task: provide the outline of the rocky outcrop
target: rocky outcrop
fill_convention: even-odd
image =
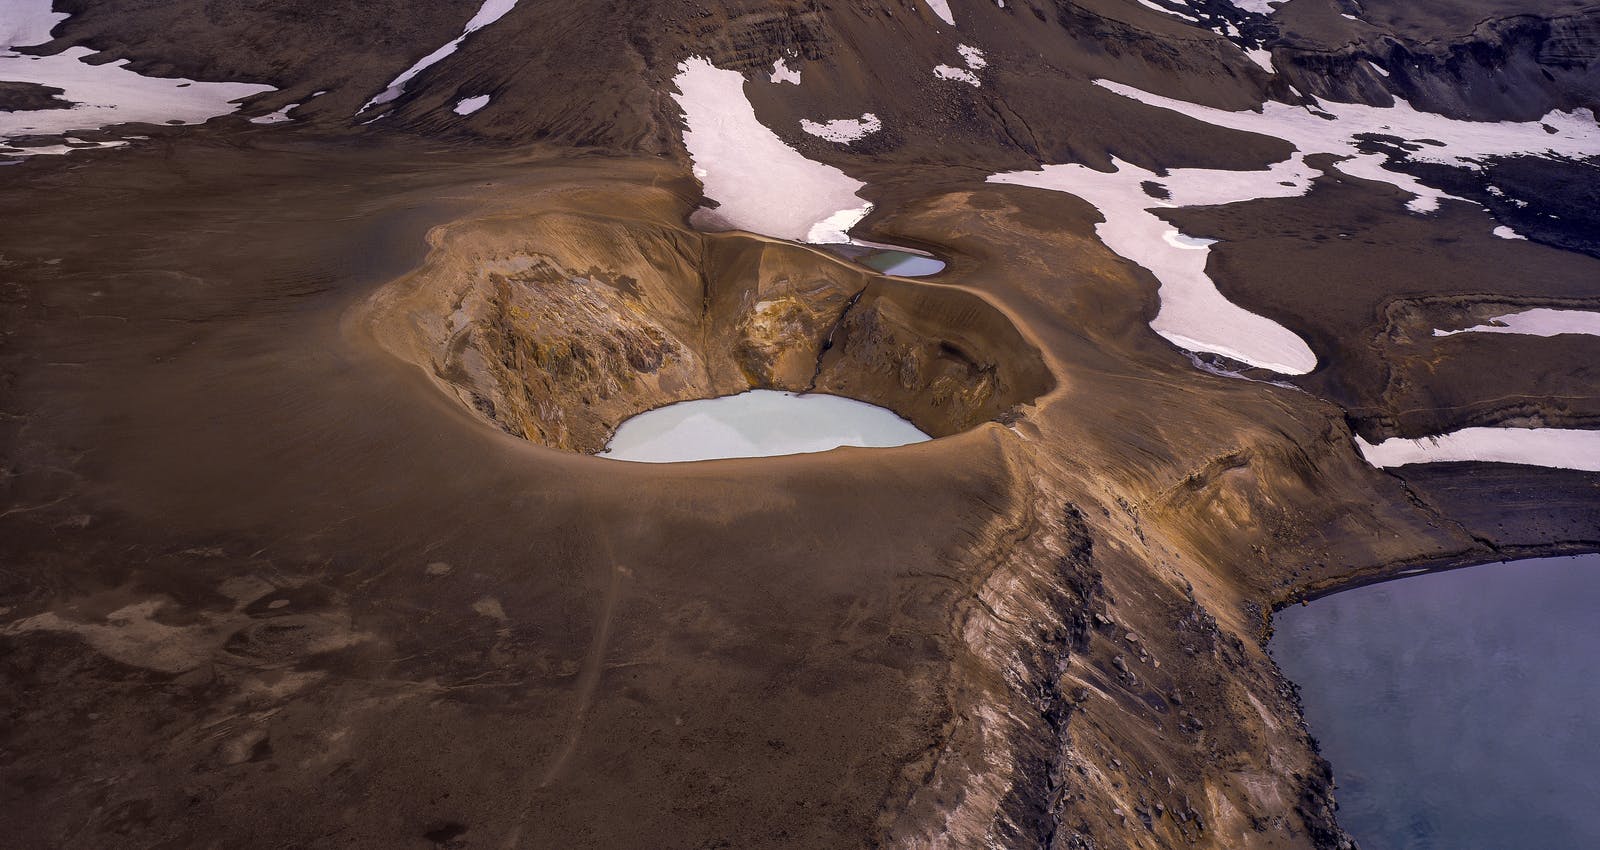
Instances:
[[[1400,96],[1421,110],[1465,120],[1496,121],[1534,121],[1553,110],[1600,109],[1600,8],[1552,18],[1532,14],[1484,20],[1467,36],[1421,41],[1370,31],[1338,47],[1305,48],[1289,37],[1274,53],[1280,84],[1329,100],[1389,106]]]

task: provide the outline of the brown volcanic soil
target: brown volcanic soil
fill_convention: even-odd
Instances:
[[[1600,310],[1600,259],[1524,241],[1508,241],[1491,235],[1496,222],[1479,207],[1446,201],[1438,213],[1421,216],[1406,211],[1403,194],[1386,186],[1337,175],[1319,178],[1308,196],[1165,214],[1187,232],[1224,240],[1212,249],[1208,270],[1228,299],[1301,332],[1319,358],[1319,368],[1294,382],[1343,406],[1369,441],[1391,436],[1421,437],[1470,426],[1543,424],[1555,427],[1600,426],[1600,337],[1576,335],[1553,337],[1469,334],[1435,337],[1433,330],[1470,327],[1497,315],[1535,307]]]
[[[1064,194],[977,185],[902,205],[876,223],[878,237],[940,247],[953,261],[940,283],[892,282],[804,248],[682,230],[691,185],[652,161],[530,155],[490,162],[401,147],[353,152],[260,137],[246,149],[198,142],[95,159],[92,171],[33,161],[0,198],[15,226],[5,233],[8,508],[4,513],[4,813],[20,846],[240,845],[697,847],[710,845],[815,846],[1335,846],[1325,766],[1312,754],[1290,690],[1258,646],[1269,607],[1319,586],[1410,566],[1495,557],[1356,457],[1338,411],[1289,389],[1204,375],[1148,330],[1155,285],[1092,239],[1093,211]],[[692,292],[703,269],[738,270],[743,256],[817,280],[865,281],[880,324],[842,325],[820,381],[890,401],[895,385],[873,371],[888,337],[915,353],[953,345],[1019,370],[1034,350],[1051,377],[1001,405],[1013,413],[922,446],[668,467],[611,463],[506,436],[393,349],[418,353],[454,305],[424,294],[478,283],[430,270],[541,244],[589,257],[588,281],[647,293]],[[660,264],[658,281],[639,278],[620,237],[601,253],[576,223],[600,217],[638,247],[702,241],[714,263]],[[373,311],[409,289],[408,309]],[[812,340],[826,323],[795,316]],[[655,299],[644,316],[671,320]]]
[[[1416,465],[1402,469],[1408,489],[1482,540],[1508,555],[1529,551],[1553,541],[1564,541],[1575,549],[1594,551],[1600,544],[1600,474],[1566,469],[1537,470],[1501,464],[1449,463]]]
[[[477,4],[75,2],[53,46],[86,43],[151,72],[278,83],[250,114],[331,90],[294,113],[323,135],[227,120],[121,151],[10,166],[0,187],[0,488],[0,813],[19,847],[769,847],[1341,848],[1326,767],[1302,727],[1294,693],[1260,647],[1274,605],[1405,570],[1600,546],[1595,475],[1474,463],[1376,472],[1355,454],[1351,426],[1371,436],[1490,421],[1591,422],[1594,387],[1584,342],[1429,337],[1509,304],[1591,304],[1594,259],[1489,238],[1487,217],[1455,208],[1421,220],[1369,185],[1328,178],[1307,198],[1182,213],[1186,229],[1222,237],[1211,269],[1229,296],[1306,334],[1326,365],[1295,388],[1207,375],[1150,330],[1156,282],[1093,238],[1094,209],[1067,195],[976,182],[985,173],[1046,160],[1247,168],[1286,155],[1287,145],[1152,110],[1089,85],[1097,75],[1220,106],[1248,106],[1285,81],[1383,103],[1394,93],[1476,115],[1582,100],[1592,43],[1578,14],[1554,42],[1488,26],[1462,44],[1394,46],[1439,55],[1384,83],[1363,66],[1382,32],[1349,43],[1265,31],[1286,71],[1277,84],[1219,37],[1126,2],[963,4],[961,33],[937,32],[920,2],[651,4],[522,5],[425,74],[378,125],[439,138],[356,132],[352,113],[393,76],[458,32]],[[667,82],[683,55],[759,70],[788,51],[806,86],[748,85],[758,116],[806,154],[873,181],[870,237],[937,250],[951,265],[934,281],[895,281],[799,246],[685,227],[699,192],[684,163]],[[662,403],[753,386],[837,391],[889,405],[943,438],[917,446],[671,467],[586,458],[624,417]],[[884,116],[884,134],[846,149],[798,132],[799,117]],[[988,53],[984,89],[931,82],[959,39]],[[1504,59],[1503,86],[1460,87],[1482,68],[1449,60],[1457,48]],[[1533,59],[1549,42],[1576,60],[1546,79]],[[491,105],[465,119],[443,107],[486,92]]]
[[[53,53],[78,44],[99,51],[105,60],[130,59],[130,67],[143,75],[217,81],[255,81],[283,89],[254,99],[263,114],[322,90],[329,92],[295,115],[302,117],[335,116],[342,121],[413,63],[458,35],[479,7],[482,0],[431,0],[425,4],[399,0],[252,0],[224,4],[162,0],[57,0],[52,8],[72,15],[52,32],[56,40],[28,51]]]
[[[1500,314],[1536,307],[1600,310],[1600,261],[1586,255],[1491,235],[1495,221],[1479,208],[1446,200],[1438,212],[1422,217],[1405,211],[1403,197],[1389,187],[1337,175],[1320,178],[1306,197],[1170,212],[1166,217],[1188,232],[1224,240],[1212,247],[1208,272],[1229,300],[1297,329],[1318,356],[1319,368],[1292,382],[1341,406],[1354,429],[1373,441],[1395,436],[1421,437],[1473,426],[1595,428],[1600,419],[1600,339],[1584,335],[1538,336],[1471,334],[1435,337],[1433,330],[1467,328]],[[1392,471],[1418,503],[1505,556],[1545,551],[1553,543],[1581,550],[1600,546],[1600,473],[1474,463],[1410,465]]]

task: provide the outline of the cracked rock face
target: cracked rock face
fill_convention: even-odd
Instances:
[[[638,413],[679,401],[735,394],[753,388],[830,392],[888,407],[936,437],[953,434],[1015,413],[1054,385],[1038,353],[998,311],[963,291],[888,278],[812,250],[742,235],[705,235],[639,221],[549,214],[458,228],[418,273],[375,296],[375,319],[398,353],[423,365],[448,391],[506,432],[552,447],[591,454],[603,448],[619,423]]]

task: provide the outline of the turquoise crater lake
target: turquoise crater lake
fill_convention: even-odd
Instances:
[[[735,396],[680,402],[640,414],[624,421],[600,457],[616,460],[662,463],[821,452],[844,446],[889,447],[925,441],[930,437],[890,410],[853,399],[814,393],[801,395],[773,390],[753,390]]]

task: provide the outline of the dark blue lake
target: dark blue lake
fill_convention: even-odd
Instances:
[[[1575,850],[1600,847],[1600,554],[1575,557],[1525,560],[1420,576],[1354,589],[1280,611],[1269,650],[1287,675],[1301,687],[1307,723],[1333,768],[1340,822],[1365,850]]]

